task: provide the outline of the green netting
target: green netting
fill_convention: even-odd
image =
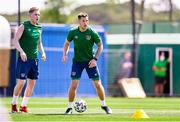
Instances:
[[[173,23],[167,22],[155,22],[153,23],[143,23],[142,30],[141,28],[141,33],[179,33],[180,31],[180,22],[171,22]],[[111,34],[121,34],[132,33],[132,28],[131,23],[124,23],[120,24],[114,24],[108,25],[109,27],[108,32]]]

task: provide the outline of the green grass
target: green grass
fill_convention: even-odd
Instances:
[[[28,105],[28,109],[30,113],[26,114],[19,113],[15,114],[10,114],[11,119],[14,121],[53,121],[76,122],[80,121],[81,122],[85,121],[98,122],[102,122],[123,121],[121,122],[128,121],[168,121],[166,122],[173,121],[180,121],[180,98],[151,98],[139,99],[117,98],[107,98],[107,104],[111,107],[113,111],[113,115],[106,115],[100,108],[100,104],[98,98],[82,98],[88,103],[87,107],[88,107],[87,111],[81,114],[74,111],[72,115],[63,115],[64,111],[66,110],[67,104],[67,99],[65,98],[31,98]],[[150,118],[146,119],[135,119],[131,118],[134,112],[139,109],[143,109],[147,114]],[[11,98],[3,98],[2,100],[3,102],[10,112],[10,108]],[[22,100],[21,98],[19,102]]]

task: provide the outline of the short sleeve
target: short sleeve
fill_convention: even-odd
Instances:
[[[71,29],[68,33],[67,37],[67,41],[70,42],[73,40],[73,31]]]
[[[102,43],[102,41],[100,37],[97,32],[93,31],[93,38],[95,43],[97,44]]]

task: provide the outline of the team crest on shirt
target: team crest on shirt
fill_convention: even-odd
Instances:
[[[76,34],[75,39],[78,39],[78,36]]]
[[[29,31],[31,31],[30,27],[28,30]]]
[[[86,40],[90,40],[91,38],[91,36],[90,35],[86,35]]]

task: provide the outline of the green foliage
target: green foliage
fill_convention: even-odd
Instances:
[[[59,10],[63,9],[66,5],[64,1],[65,0],[48,0],[48,2],[46,2],[46,8],[45,10],[41,12],[41,22],[48,23],[65,23],[67,20],[67,15],[66,15],[62,12]]]
[[[127,17],[130,18],[130,15],[129,10],[123,10],[120,5],[116,4],[110,4],[102,3],[104,4],[92,5],[86,6],[82,6],[78,8],[73,11],[72,12],[73,15],[75,15],[80,12],[83,11],[87,12],[89,14],[89,18],[91,23],[100,24],[106,24],[117,23],[125,21],[130,21],[130,19],[127,19]],[[124,13],[121,12],[123,11]],[[122,15],[123,13],[123,17]]]
[[[40,22],[47,23],[66,23],[70,24],[78,22],[77,21],[77,17],[76,17],[78,13],[83,11],[88,13],[90,18],[90,23],[95,24],[111,24],[126,23],[130,23],[131,21],[131,6],[130,2],[128,2],[121,4],[118,1],[120,0],[106,0],[106,3],[81,6],[73,10],[72,10],[70,14],[67,14],[65,10],[66,10],[76,1],[72,1],[72,0],[68,2],[64,0],[48,0],[45,4],[45,9],[41,10],[41,17]],[[169,21],[169,17],[168,12],[155,12],[153,9],[149,8],[145,8],[144,15],[144,20],[145,22],[164,21]],[[180,13],[179,15],[180,10],[174,7],[173,12],[173,20],[175,21],[179,21],[180,19]],[[3,15],[11,22],[16,22],[17,20],[17,14],[12,14],[14,15]],[[140,20],[140,5],[136,3],[136,18]],[[23,21],[27,19],[28,19],[28,17],[27,12],[23,12],[21,16],[21,20]]]
[[[3,14],[5,15],[1,15],[3,16],[10,22],[17,22],[18,16],[17,14],[7,15],[9,14]],[[28,12],[22,12],[21,15],[21,22],[26,21],[24,20],[28,20]]]
[[[126,23],[130,23],[131,21],[131,6],[130,2],[128,2],[121,4],[116,0],[107,0],[107,2],[106,3],[90,5],[86,6],[81,6],[72,11],[72,15],[76,15],[78,13],[82,11],[86,11],[89,15],[91,24],[92,23],[99,24],[111,24]],[[155,12],[153,9],[149,8],[145,8],[144,15],[144,20],[145,22],[164,21],[169,21],[169,17],[168,12]],[[174,21],[178,21],[180,20],[180,16],[178,13],[180,10],[176,8],[173,13],[173,19]],[[136,4],[136,19],[140,19],[140,4]],[[68,22],[71,22],[76,21],[71,19],[72,20]]]
[[[62,14],[59,14],[59,13],[58,9],[54,8],[50,9],[47,9],[41,12],[41,22],[46,23],[63,23],[67,21],[67,16]]]

